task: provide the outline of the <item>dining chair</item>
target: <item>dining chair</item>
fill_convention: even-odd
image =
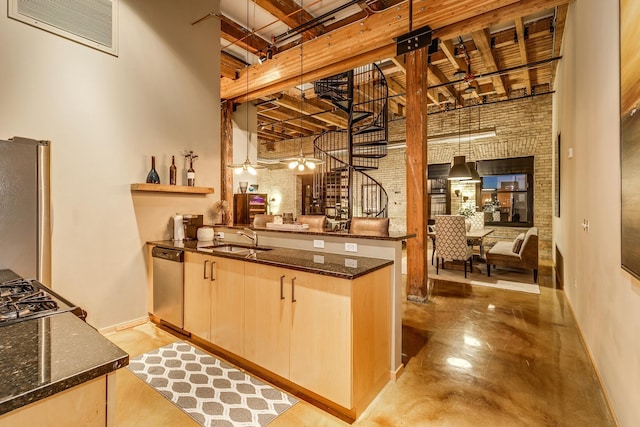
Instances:
[[[265,228],[267,223],[272,222],[273,222],[274,215],[260,214],[256,214],[254,217],[253,223],[253,227],[260,228]]]
[[[470,262],[470,271],[473,272],[473,252],[471,247],[467,243],[465,219],[462,215],[436,215],[435,219],[437,247],[436,250],[436,274],[439,274],[439,267],[441,261],[443,269],[445,261],[463,261],[464,265],[464,277],[467,278],[467,262]]]
[[[480,230],[485,228],[485,217],[484,212],[475,212],[472,216],[467,219],[471,225],[470,230]],[[478,246],[478,252],[482,258],[482,239],[477,239],[469,238],[467,244],[472,247]]]

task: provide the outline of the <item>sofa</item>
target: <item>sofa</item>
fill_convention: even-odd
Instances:
[[[530,227],[526,233],[521,233],[513,242],[497,242],[486,254],[487,275],[490,277],[491,273],[491,267],[502,266],[528,269],[532,269],[534,282],[537,282],[538,264],[538,227]]]

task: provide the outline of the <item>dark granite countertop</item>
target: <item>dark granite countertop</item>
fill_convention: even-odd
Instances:
[[[227,225],[216,224],[207,226],[215,228],[223,228],[236,229],[240,230],[245,228],[249,228],[258,231],[294,234],[331,236],[336,237],[352,238],[376,240],[386,240],[393,241],[404,240],[416,237],[416,234],[411,234],[392,232],[385,236],[363,235],[351,234],[347,231],[320,231],[298,230],[281,230],[269,228],[258,227],[254,227],[251,225],[233,225],[231,226]]]
[[[41,318],[28,320],[0,327],[0,414],[3,414],[106,374],[128,365],[129,355],[104,337],[96,330],[70,312],[64,312]],[[19,277],[9,270],[0,270],[0,281],[10,280]]]
[[[389,260],[353,256],[300,250],[296,249],[276,248],[263,252],[257,253],[248,257],[216,252],[199,246],[197,241],[174,242],[168,241],[147,242],[152,245],[168,248],[183,249],[187,251],[202,253],[223,257],[277,266],[319,274],[347,279],[351,280],[393,264],[393,261]],[[203,245],[212,245],[208,242]]]

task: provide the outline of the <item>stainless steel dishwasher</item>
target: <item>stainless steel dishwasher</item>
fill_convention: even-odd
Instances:
[[[184,251],[180,250],[164,248],[156,246],[152,248],[153,272],[153,314],[159,318],[163,322],[183,330],[184,324],[183,320],[184,292]]]

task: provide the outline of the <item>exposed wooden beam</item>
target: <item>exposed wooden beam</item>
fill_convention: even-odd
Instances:
[[[226,52],[222,51],[220,59],[221,61],[221,76],[226,77],[231,79],[235,79],[241,70],[245,68],[246,66],[245,62],[238,59],[231,55]]]
[[[343,27],[323,36],[304,44],[304,57],[305,69],[312,71],[305,73],[305,81],[326,77],[362,65],[394,56],[395,48],[394,38],[407,32],[408,5],[406,1],[393,8],[370,16],[362,22]],[[460,0],[456,2],[433,1],[427,8],[414,10],[414,28],[428,24],[433,28],[437,29],[435,35],[443,39],[452,38],[458,35],[475,31],[547,8],[568,3],[572,0],[524,0],[484,1]],[[275,55],[273,60],[250,67],[250,100],[294,85],[299,73],[299,52],[295,49]],[[221,95],[222,99],[243,97],[247,87],[227,79],[221,79]]]
[[[471,33],[487,72],[494,72],[499,70],[498,66],[491,48],[488,30],[484,29],[485,30],[472,31]],[[491,77],[496,93],[501,98],[507,97],[507,92],[503,80],[503,76],[496,75],[496,76]]]
[[[256,55],[260,51],[266,51],[266,49],[269,45],[269,43],[248,29],[240,25],[223,15],[222,14],[220,19],[221,27],[221,37],[230,42],[235,44],[240,47]]]
[[[220,160],[221,166],[220,171],[221,177],[221,191],[220,200],[228,202],[228,206],[233,207],[233,171],[224,165],[233,164],[233,105],[231,101],[226,101],[221,104],[221,124],[220,128],[221,134],[221,155]],[[228,212],[226,218],[222,215],[220,219],[223,224],[228,224],[233,222],[233,214]]]
[[[406,223],[407,233],[415,234],[415,238],[407,240],[407,298],[412,301],[425,302],[428,297],[428,276],[427,221],[429,214],[428,197],[423,197],[427,190],[427,176],[428,159],[427,126],[428,116],[427,97],[428,79],[425,72],[427,65],[427,56],[426,47],[406,54],[407,62],[407,96],[408,100],[406,126]]]
[[[524,24],[522,18],[515,19],[516,31],[518,38],[518,47],[522,64],[528,64],[529,62],[526,44]],[[524,79],[525,85],[525,89],[527,94],[531,94],[531,81],[529,71],[528,69],[524,69],[522,74]]]
[[[282,123],[284,127],[295,130],[304,135],[308,135],[319,132],[323,132],[324,128],[310,123],[308,121],[296,119],[290,119],[293,117],[297,116],[297,113],[287,109],[280,108],[276,110],[269,110],[259,111],[258,114],[262,116],[268,117],[277,121],[287,121]]]
[[[297,27],[315,18],[305,10],[302,11],[302,19],[299,5],[292,0],[255,0],[256,4],[277,18],[291,28]],[[311,38],[322,35],[324,32],[321,27],[315,27],[304,32]]]
[[[455,46],[451,40],[441,40],[440,47],[447,58],[453,67],[458,70],[467,71],[467,66],[466,61],[459,58],[455,56]]]

